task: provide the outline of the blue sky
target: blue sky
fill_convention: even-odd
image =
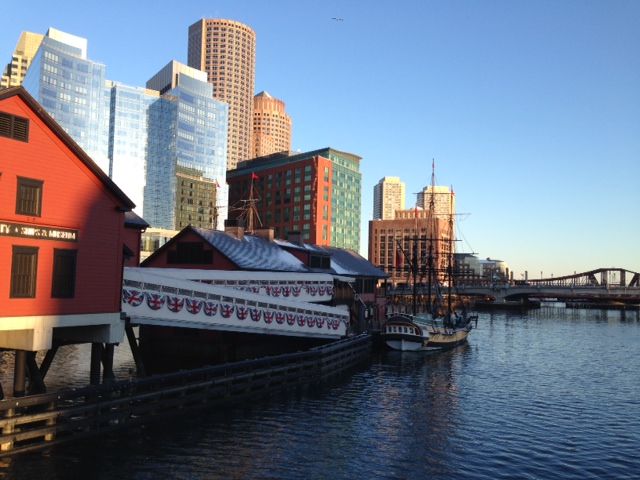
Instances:
[[[186,63],[188,26],[201,17],[228,18],[249,24],[257,33],[256,93],[264,89],[285,101],[293,122],[293,148],[305,151],[328,146],[363,156],[362,253],[366,256],[367,225],[372,213],[372,188],[382,176],[399,176],[407,184],[408,202],[414,203],[414,193],[429,183],[431,159],[435,159],[437,182],[454,188],[461,217],[460,230],[466,240],[457,249],[507,261],[518,279],[526,269],[533,278],[614,266],[640,272],[640,2],[633,0],[547,0],[296,1],[265,0],[90,2],[12,2],[3,8],[3,27],[0,31],[0,63],[7,63],[22,30],[44,33],[49,26],[89,39],[89,58],[107,64],[107,78],[133,85],[142,85],[172,58]]]

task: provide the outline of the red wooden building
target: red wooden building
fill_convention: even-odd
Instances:
[[[102,348],[110,349],[123,338],[123,323],[120,318],[123,254],[125,239],[125,213],[135,207],[131,201],[22,87],[0,90],[0,348],[16,350],[16,374],[15,395],[25,386],[20,383],[21,369],[28,368],[31,378],[36,377],[35,352],[41,350],[54,351],[58,344],[91,342],[97,348],[95,354],[103,357]]]

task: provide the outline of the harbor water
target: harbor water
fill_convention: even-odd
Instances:
[[[447,352],[435,354],[384,351],[374,356],[370,364],[338,383],[320,389],[285,394],[224,409],[204,409],[107,436],[70,444],[49,451],[2,459],[0,478],[95,479],[343,479],[367,478],[404,479],[640,479],[640,318],[638,312],[566,309],[552,305],[522,313],[480,313],[478,328],[471,333],[469,343]],[[53,371],[48,385],[66,382],[81,384],[88,378],[88,349],[64,346],[63,356],[69,366],[65,375]],[[133,365],[123,344],[115,360],[118,378],[129,375]]]

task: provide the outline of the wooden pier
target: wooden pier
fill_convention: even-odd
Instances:
[[[370,358],[372,340],[370,335],[363,334],[306,351],[220,365],[77,389],[62,390],[53,393],[0,400],[0,457],[45,449],[61,443],[98,435],[137,424],[160,420],[169,416],[183,413],[189,409],[214,407],[290,389],[322,384],[342,375]]]

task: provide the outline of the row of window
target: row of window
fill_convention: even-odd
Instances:
[[[387,332],[390,333],[402,333],[418,335],[418,330],[410,327],[392,326],[387,326]]]
[[[39,247],[13,246],[12,255],[10,298],[36,298],[36,288],[38,257]],[[59,249],[54,249],[54,256],[51,294],[51,298],[73,298],[75,294],[76,264],[77,256],[77,250]]]

